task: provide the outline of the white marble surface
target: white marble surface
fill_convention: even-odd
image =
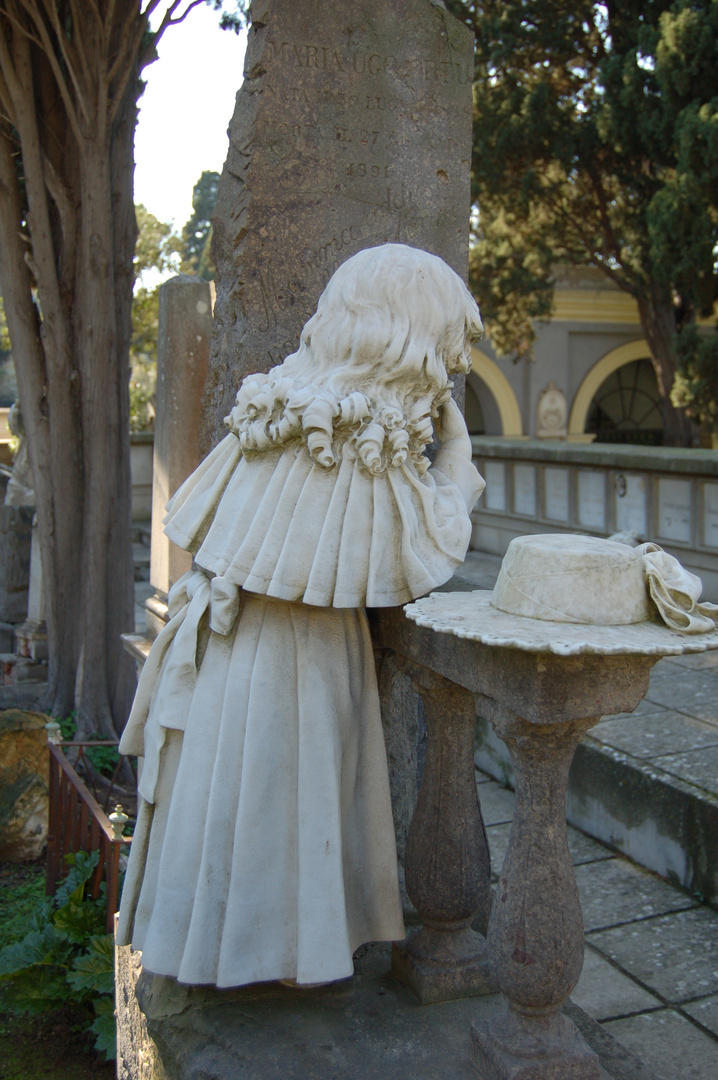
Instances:
[[[704,483],[703,488],[703,537],[705,545],[718,549],[718,483]]]
[[[645,478],[639,475],[625,473],[614,477],[616,527],[617,531],[635,532],[641,539],[647,535],[647,495]]]
[[[494,646],[508,647],[530,652],[544,652],[567,656],[591,653],[602,655],[632,654],[655,655],[676,655],[718,648],[718,630],[698,635],[683,634],[654,621],[618,627],[574,624],[527,618],[500,611],[492,606],[493,593],[487,590],[463,593],[434,593],[405,607],[404,611],[412,621],[436,631]]]
[[[409,618],[434,630],[490,644],[564,655],[637,653],[663,655],[697,652],[718,646],[718,606],[700,602],[701,582],[675,559],[652,542],[635,547],[605,539],[569,533],[523,535],[512,540],[504,557],[493,592],[434,594],[404,608]]]
[[[544,509],[545,517],[554,521],[568,523],[570,507],[569,500],[569,472],[568,468],[544,467],[544,496],[545,500]]]
[[[537,498],[536,469],[534,465],[516,464],[513,471],[514,491],[514,510],[516,514],[535,518],[537,509]]]
[[[661,477],[658,482],[658,535],[663,539],[676,541],[688,544],[691,540],[692,486],[690,480]]]
[[[577,487],[578,521],[581,525],[589,529],[603,530],[605,526],[606,505],[605,476],[600,470],[580,470],[577,474]]]
[[[437,257],[402,245],[384,245],[353,256],[335,272],[302,334],[299,350],[271,372],[245,379],[228,422],[230,432],[168,503],[167,536],[194,554],[194,569],[178,581],[169,597],[170,617],[145,664],[120,751],[144,756],[139,817],[124,888],[117,941],[142,949],[146,969],[187,982],[226,987],[276,979],[294,979],[303,984],[351,976],[353,952],[362,942],[403,938],[393,823],[372,645],[363,605],[396,605],[446,581],[464,557],[471,531],[469,513],[484,484],[471,461],[471,439],[451,393],[450,374],[469,370],[471,341],[482,332],[478,308],[459,277]],[[440,447],[431,465],[424,451],[436,434]]]

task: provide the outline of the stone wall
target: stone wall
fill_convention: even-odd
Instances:
[[[11,709],[0,712],[0,861],[17,862],[39,858],[46,842],[48,828],[48,783],[49,765],[44,715]]]

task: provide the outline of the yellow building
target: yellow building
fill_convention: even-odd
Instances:
[[[538,324],[533,359],[515,362],[497,358],[488,339],[473,349],[473,369],[467,380],[467,421],[472,434],[536,437],[548,433],[541,412],[542,395],[549,391],[555,411],[560,411],[563,398],[564,424],[558,424],[558,414],[553,417],[557,432],[572,441],[587,441],[592,435],[600,441],[660,446],[663,436],[662,416],[656,379],[640,323],[636,301],[594,268],[562,268],[558,276],[551,319]]]

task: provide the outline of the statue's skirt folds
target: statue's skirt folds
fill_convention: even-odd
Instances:
[[[241,605],[228,634],[208,630],[206,617],[198,624],[196,670],[183,731],[164,726],[157,755],[153,803],[142,798],[122,900],[118,941],[142,949],[145,968],[193,984],[210,983],[225,987],[289,977],[303,984],[351,976],[353,951],[365,941],[401,939],[404,932],[398,889],[395,842],[372,648],[364,610],[311,607],[241,591]],[[158,680],[157,699],[149,706],[148,730],[160,698],[172,699],[172,642],[164,655],[167,678]]]

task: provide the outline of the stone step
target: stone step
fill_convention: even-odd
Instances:
[[[576,752],[569,779],[567,812],[568,822],[644,866],[715,902],[718,898],[718,650],[661,660],[652,670],[648,693],[634,713],[607,717],[590,730]],[[503,783],[513,787],[513,772],[508,751],[485,719],[477,717],[476,766]],[[501,560],[495,556],[471,551],[452,584],[458,588],[492,588]]]
[[[201,1076],[206,1080],[228,1080],[235,1077],[258,1080],[276,1076],[288,1080],[336,1080],[363,1080],[374,1076],[386,1080],[478,1080],[470,1059],[472,1023],[481,1022],[490,1027],[503,1009],[499,994],[421,1005],[389,972],[389,946],[381,944],[362,947],[355,956],[355,978],[314,988],[293,989],[274,982],[232,990],[181,986],[172,980],[142,972],[138,979],[139,955],[126,946],[117,949],[118,1035],[118,1076],[137,1076],[144,1061],[178,1080]],[[598,1080],[659,1080],[654,1073],[575,1004],[568,1002],[564,1010],[599,1059]],[[147,1020],[140,1023],[139,1001]]]
[[[623,853],[641,865],[714,902],[718,897],[718,665],[711,676],[698,679],[685,664],[687,659],[662,661],[655,667],[647,697],[635,713],[605,718],[586,736],[578,748],[570,771],[566,816],[571,824]],[[485,719],[477,717],[476,767],[513,788],[513,772],[508,751]],[[669,681],[680,697],[682,712],[661,706],[655,698],[667,695]]]

